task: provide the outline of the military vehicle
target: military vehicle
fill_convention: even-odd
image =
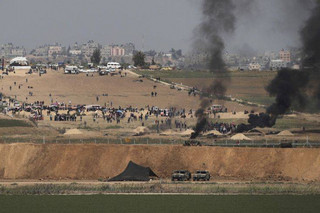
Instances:
[[[207,171],[199,171],[201,170],[197,171],[196,172],[193,176],[193,181],[201,181],[199,180],[205,181],[209,181],[210,179],[210,173]]]
[[[172,181],[176,180],[179,181],[187,181],[191,180],[191,173],[187,170],[176,170],[178,171],[174,171],[172,174]]]

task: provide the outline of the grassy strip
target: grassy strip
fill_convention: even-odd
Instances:
[[[282,130],[296,128],[302,129],[300,128],[304,127],[307,129],[315,129],[319,128],[319,122],[310,121],[293,118],[281,118],[283,119],[278,119],[275,126],[273,127]]]
[[[32,125],[27,122],[20,120],[12,120],[4,119],[0,119],[0,128],[9,127],[32,127]]]
[[[110,129],[112,130],[115,129],[113,130],[118,129],[124,128],[123,127],[116,125],[112,126],[107,126],[106,128],[107,130]]]
[[[318,212],[320,207],[319,200],[319,196],[188,196],[182,195],[168,196],[150,195],[138,196],[116,195],[95,195],[91,196],[0,196],[0,200],[1,212],[8,212],[12,213],[19,212],[83,212],[137,212],[141,213],[179,212],[187,213],[196,212],[207,213],[218,212],[242,212],[249,213],[257,212],[261,213],[288,212],[292,213],[305,212]]]
[[[17,183],[10,186],[0,186],[0,195],[50,195],[73,194],[85,194],[90,193],[97,194],[120,193],[173,193],[202,194],[231,194],[254,195],[320,195],[320,185],[288,184],[223,184],[211,183],[207,184],[199,183],[192,184],[188,183],[168,183],[143,183],[121,184],[108,184],[108,183],[96,185],[86,185],[74,183],[70,184],[42,184],[19,186]]]

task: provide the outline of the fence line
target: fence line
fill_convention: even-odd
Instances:
[[[47,144],[111,144],[134,145],[183,145],[186,141],[181,139],[176,140],[164,139],[142,138],[98,138],[76,139],[68,138],[60,139],[56,138],[52,139],[52,138],[47,139],[44,135],[44,137],[37,139],[12,138],[0,137],[0,143],[5,144],[18,143],[22,143]],[[274,140],[270,141],[266,140],[248,141],[239,141],[225,140],[223,141],[201,142],[201,146],[222,147],[244,147],[271,148],[275,148],[282,147],[283,144],[288,144],[292,146],[292,148],[320,148],[320,142],[312,142],[299,140],[287,141],[276,141]]]

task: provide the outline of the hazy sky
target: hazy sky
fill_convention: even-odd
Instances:
[[[17,45],[22,45],[30,49],[41,44],[58,42],[67,45],[77,41],[81,43],[91,40],[104,44],[134,42],[138,49],[142,48],[143,36],[145,50],[153,49],[167,51],[170,47],[187,50],[191,48],[194,29],[201,21],[201,0],[80,0],[0,0],[0,17],[1,23],[0,44],[11,42]],[[308,14],[307,8],[297,8],[291,4],[292,0],[256,0],[259,2],[253,6],[251,11],[247,11],[243,14],[239,14],[236,31],[234,36],[227,38],[227,49],[240,48],[246,44],[255,49],[276,49],[297,44],[299,40],[298,31]]]
[[[142,48],[142,42],[144,36],[145,49],[167,50],[172,47],[185,49],[190,46],[193,28],[199,23],[200,11],[188,0],[76,0],[0,0],[0,19],[2,23],[0,38],[0,43],[12,42],[29,48],[39,44],[58,42],[64,44],[68,44],[77,41],[81,43],[90,40],[94,40],[104,44],[134,42],[138,48]]]

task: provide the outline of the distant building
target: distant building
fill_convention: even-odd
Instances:
[[[249,70],[252,71],[260,71],[261,69],[261,65],[258,63],[250,63],[248,67]]]
[[[82,54],[83,54],[88,57],[91,57],[92,56],[94,51],[99,48],[99,44],[95,42],[92,40],[89,41],[81,46],[81,50]]]
[[[266,51],[264,54],[264,56],[270,59],[271,60],[275,60],[279,58],[279,55],[277,53],[273,52]]]
[[[49,46],[48,51],[48,56],[51,57],[54,55],[58,55],[62,53],[62,47],[59,45],[55,45],[53,46]]]
[[[11,57],[9,58],[16,57],[22,57],[26,55],[26,51],[24,47],[16,47],[11,43],[6,44],[2,45],[2,46],[0,50],[0,56],[3,57]]]
[[[80,54],[82,53],[81,50],[73,49],[69,51],[69,55],[70,54],[74,56],[82,55]]]
[[[128,43],[120,46],[124,49],[125,53],[125,55],[133,55],[133,54],[135,50],[135,45],[132,43]]]
[[[48,56],[48,54],[49,46],[47,45],[43,45],[45,46],[41,46],[35,49],[32,53],[33,55],[38,56]]]
[[[283,48],[279,53],[280,60],[284,61],[285,62],[290,63],[291,61],[291,55],[290,51],[285,51]]]
[[[125,54],[125,49],[121,47],[117,46],[115,46],[111,48],[111,56],[124,56]]]
[[[279,70],[283,68],[287,68],[288,67],[288,63],[282,60],[271,60],[270,63],[270,68],[273,70]]]
[[[108,45],[104,45],[101,50],[101,53],[102,59],[109,59],[107,58],[111,57],[111,51],[112,47]]]
[[[165,57],[169,57],[167,58],[172,59],[172,53],[164,53],[163,56]]]
[[[14,57],[22,57],[26,55],[26,50],[23,48],[15,47],[17,48],[12,49],[11,55]]]

